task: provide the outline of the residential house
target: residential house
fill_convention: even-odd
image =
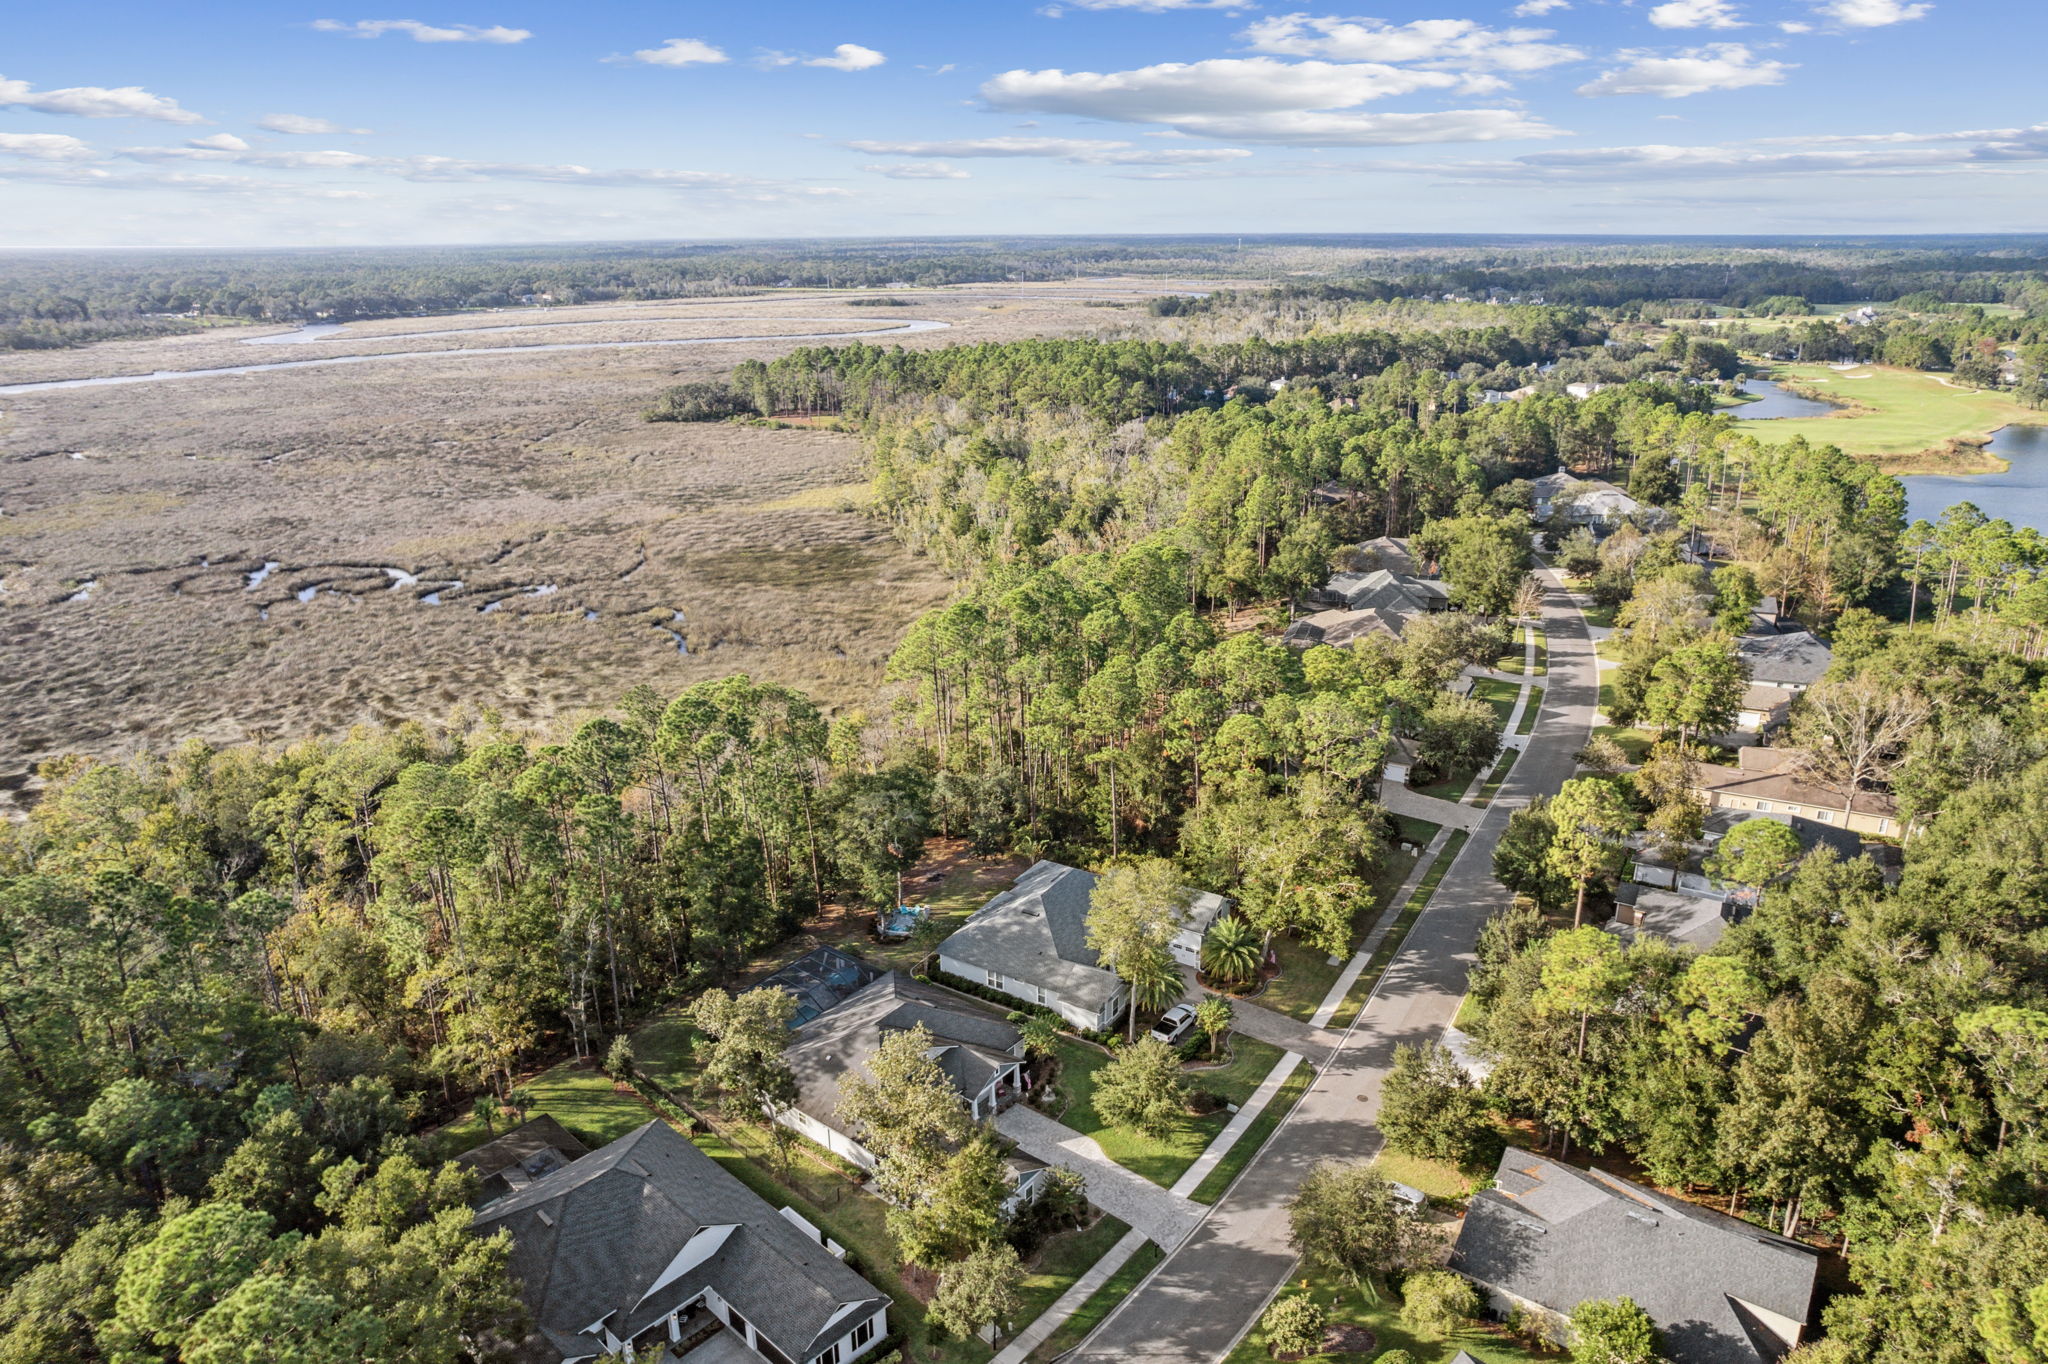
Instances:
[[[1583,1302],[1628,1296],[1643,1308],[1662,1335],[1661,1356],[1679,1364],[1772,1364],[1798,1344],[1812,1309],[1819,1251],[1618,1177],[1574,1168],[1513,1147],[1502,1155],[1493,1186],[1473,1195],[1448,1266],[1476,1282],[1501,1315],[1518,1309],[1562,1342],[1570,1315]]]
[[[1822,823],[1864,834],[1899,835],[1895,801],[1889,794],[1859,790],[1852,803],[1844,799],[1844,793],[1801,770],[1800,750],[1783,747],[1744,747],[1738,750],[1738,767],[1703,764],[1696,769],[1694,791],[1713,809],[1787,816]]]
[[[1104,967],[1086,941],[1086,916],[1096,879],[1095,873],[1042,859],[1026,870],[1016,883],[977,911],[937,948],[942,971],[1035,1005],[1053,1009],[1075,1027],[1107,1031],[1123,1014],[1127,998],[1125,983]],[[1196,892],[1188,919],[1171,944],[1174,957],[1185,965],[1198,964],[1201,940],[1230,904],[1223,896]]]
[[[1575,382],[1566,384],[1565,389],[1566,394],[1576,400],[1584,400],[1604,390],[1608,385],[1597,382]]]
[[[1290,624],[1282,637],[1283,644],[1304,649],[1320,643],[1339,648],[1350,647],[1360,639],[1375,635],[1399,638],[1409,617],[1382,609],[1355,610],[1336,608],[1321,611],[1299,618]]]
[[[477,1207],[527,1187],[534,1182],[588,1154],[587,1147],[550,1115],[541,1113],[487,1142],[455,1157],[453,1163],[475,1172],[480,1182]]]
[[[1603,480],[1577,478],[1563,470],[1532,480],[1532,514],[1538,523],[1550,523],[1555,515],[1570,527],[1587,526],[1599,535],[1613,530],[1629,519],[1644,514],[1645,508],[1623,490]]]
[[[1396,735],[1389,738],[1385,754],[1381,785],[1405,785],[1413,772],[1418,760],[1418,749],[1415,740],[1409,737]]]
[[[662,1356],[685,1364],[695,1356],[710,1361],[764,1359],[774,1364],[848,1364],[866,1354],[887,1334],[888,1297],[843,1263],[815,1229],[787,1209],[778,1212],[665,1122],[654,1121],[482,1208],[472,1224],[478,1234],[511,1233],[511,1266],[537,1329],[528,1354],[568,1364],[608,1354]]]
[[[842,1083],[848,1076],[864,1074],[887,1036],[922,1026],[933,1036],[931,1055],[961,1095],[975,1121],[988,1120],[1023,1088],[1023,1042],[1019,1029],[1002,1019],[970,1005],[951,992],[915,982],[894,971],[881,976],[838,1005],[798,1028],[783,1055],[795,1074],[798,1096],[795,1106],[777,1119],[855,1165],[873,1169],[877,1159],[836,1115]]]
[[[1832,664],[1831,646],[1804,628],[1785,632],[1770,632],[1754,629],[1737,640],[1737,655],[1749,669],[1752,689],[1767,688],[1784,694],[1787,700],[1820,680]],[[1748,703],[1752,698],[1745,695],[1745,710],[1749,709]]]

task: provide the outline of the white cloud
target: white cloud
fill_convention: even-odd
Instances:
[[[1327,58],[1342,61],[1413,63],[1442,68],[1532,71],[1578,59],[1585,55],[1576,48],[1538,41],[1553,36],[1549,29],[1490,29],[1467,19],[1425,19],[1397,25],[1367,18],[1314,17],[1299,13],[1257,20],[1239,35],[1254,51],[1286,56]]]
[[[375,39],[392,32],[403,34],[420,43],[459,43],[514,44],[525,41],[533,35],[528,30],[499,26],[486,27],[463,24],[444,26],[431,25],[415,20],[363,20],[350,23],[321,18],[310,25],[318,31],[344,33],[363,39]]]
[[[997,137],[993,138],[895,142],[857,139],[843,144],[851,149],[881,155],[962,158],[1053,158],[1081,165],[1179,165],[1206,164],[1243,159],[1253,153],[1239,148],[1164,148],[1142,147],[1126,141],[1043,137]]]
[[[1376,63],[1287,62],[1257,57],[1163,64],[1117,73],[1010,70],[983,84],[981,93],[993,108],[1062,114],[1113,121],[1157,124],[1183,134],[1224,140],[1307,146],[1377,145],[1553,136],[1559,131],[1515,109],[1478,109],[1368,115],[1343,111],[1376,99],[1428,90],[1470,89],[1474,76]]]
[[[1890,133],[1759,139],[1748,142],[1695,146],[1653,144],[1531,153],[1506,162],[1420,165],[1405,168],[1470,179],[1633,181],[1662,176],[1696,179],[1779,175],[1891,176],[2016,173],[2026,163],[2048,163],[2048,123],[2029,127],[1928,133]]]
[[[1161,64],[1120,72],[1068,72],[1061,69],[1008,71],[995,76],[980,88],[990,105],[1009,110],[1057,113],[1113,120],[1178,124],[1189,117],[1353,106],[1373,99],[1459,85],[1460,79],[1451,73],[1411,70],[1373,63],[1283,62],[1266,57]]]
[[[1780,84],[1794,64],[1757,59],[1745,45],[1729,43],[1691,49],[1666,58],[1639,51],[1620,54],[1631,64],[1609,71],[1577,89],[1584,96],[1650,95],[1665,98],[1680,98],[1708,92]]]
[[[225,132],[204,137],[193,139],[186,143],[187,147],[198,149],[238,152],[251,150],[250,144],[240,137]]]
[[[1670,0],[1653,8],[1648,13],[1649,22],[1658,27],[1668,29],[1730,29],[1745,26],[1738,10],[1729,0]]]
[[[1829,0],[1817,6],[1817,12],[1826,18],[1849,28],[1875,28],[1923,18],[1933,10],[1932,3],[1912,3],[1905,0]]]
[[[1516,17],[1539,17],[1560,10],[1568,10],[1572,7],[1569,0],[1524,0],[1510,12]]]
[[[872,164],[861,167],[864,171],[895,179],[908,180],[961,180],[971,178],[970,173],[942,162],[912,163]]]
[[[668,38],[655,48],[635,50],[628,58],[608,58],[612,61],[629,61],[643,64],[674,68],[725,63],[730,59],[723,49],[702,40],[690,38]]]
[[[82,86],[36,91],[29,82],[0,77],[0,108],[22,108],[44,113],[92,118],[135,117],[177,124],[206,123],[204,116],[179,106],[177,100],[153,94],[137,86],[110,88]]]
[[[323,118],[281,113],[264,115],[256,121],[258,127],[271,132],[290,135],[368,135],[372,130],[364,128],[347,128]]]
[[[1378,114],[1298,110],[1182,119],[1178,124],[1190,133],[1222,139],[1301,147],[1384,146],[1542,138],[1561,135],[1559,130],[1519,111],[1506,109],[1472,109],[1428,112]]]
[[[24,134],[0,132],[0,153],[41,161],[77,161],[97,159],[99,154],[88,144],[75,137],[59,134]]]
[[[1795,35],[1809,33],[1813,31],[1814,26],[1806,22],[1789,20],[1780,22],[1776,25],[1782,32]]]
[[[848,72],[867,70],[884,64],[886,56],[878,51],[855,43],[841,43],[836,46],[831,56],[810,58],[802,63],[807,66],[825,68]]]

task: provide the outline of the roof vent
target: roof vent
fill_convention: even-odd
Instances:
[[[539,1221],[545,1226],[554,1226],[554,1218],[546,1210],[539,1210],[536,1215]]]

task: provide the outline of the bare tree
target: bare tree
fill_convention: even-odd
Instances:
[[[1929,716],[1931,707],[1916,692],[1888,689],[1869,678],[1860,678],[1817,684],[1806,693],[1792,727],[1791,738],[1800,751],[1798,768],[1842,792],[1845,828],[1852,814],[1856,794],[1867,785],[1885,781],[1903,758],[1906,745]]]

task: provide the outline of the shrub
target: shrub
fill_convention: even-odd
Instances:
[[[612,1040],[602,1063],[602,1071],[616,1080],[629,1080],[635,1071],[635,1056],[630,1038],[623,1033]]]
[[[1404,1302],[1400,1314],[1400,1322],[1420,1339],[1432,1342],[1442,1341],[1471,1325],[1478,1315],[1481,1307],[1479,1296],[1473,1285],[1457,1274],[1442,1270],[1432,1270],[1411,1275],[1402,1287]]]
[[[1307,1295],[1298,1294],[1276,1300],[1267,1310],[1264,1321],[1269,1352],[1276,1354],[1311,1354],[1320,1349],[1327,1325],[1327,1315],[1324,1308]]]

